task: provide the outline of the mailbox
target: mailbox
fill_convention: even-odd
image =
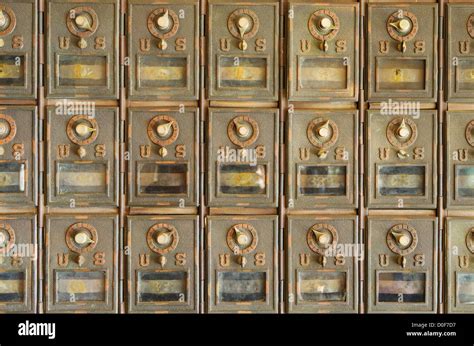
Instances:
[[[471,102],[474,97],[474,4],[470,3],[457,4],[449,3],[447,6],[447,40],[446,77],[447,88],[446,92],[447,100],[457,102]]]
[[[269,101],[278,100],[279,80],[279,1],[259,0],[251,2],[237,2],[229,0],[208,0],[208,23],[207,27],[208,51],[208,95],[211,100]]]
[[[199,0],[167,1],[154,2],[139,0],[130,0],[128,4],[128,56],[130,60],[128,79],[128,90],[129,98],[133,100],[157,100],[177,98],[181,100],[197,100],[199,93],[199,35],[200,25]]]
[[[37,112],[36,107],[30,106],[2,106],[0,109],[0,206],[6,208],[12,207],[16,209],[27,207],[33,207],[37,205],[38,143]]]
[[[37,97],[37,60],[38,18],[37,13],[38,9],[36,0],[4,0],[0,6],[0,98],[5,99],[9,98],[24,99],[33,99]]]
[[[438,238],[437,219],[433,217],[395,217],[373,216],[368,218],[367,239],[367,312],[414,313],[437,312],[438,260]]]
[[[47,205],[54,207],[74,208],[79,207],[89,207],[118,206],[119,164],[119,114],[116,108],[101,107],[93,108],[92,112],[85,114],[81,113],[77,114],[60,111],[59,107],[48,107],[47,126],[46,132],[47,152],[46,160],[47,164]]]
[[[446,136],[446,174],[446,196],[445,200],[447,208],[472,209],[474,205],[474,115],[470,112],[447,112],[445,124]]]
[[[366,166],[367,184],[366,183],[368,208],[436,208],[437,196],[437,136],[438,136],[436,111],[420,110],[410,115],[391,115],[382,110],[369,110],[366,124],[367,144]]]
[[[182,208],[195,206],[199,204],[198,192],[199,182],[199,134],[200,130],[198,109],[190,107],[185,107],[182,112],[176,108],[163,108],[155,109],[133,108],[129,109],[128,120],[128,150],[131,156],[128,162],[128,206],[149,207],[169,206]]]
[[[288,64],[289,68],[288,91],[290,101],[326,101],[336,99],[340,101],[356,101],[358,96],[359,82],[359,3],[337,3],[331,4],[297,0],[289,2],[288,39]]]
[[[45,285],[45,312],[50,313],[82,312],[95,313],[118,313],[118,294],[119,290],[118,271],[119,246],[118,217],[97,215],[89,216],[78,215],[74,216],[63,215],[61,216],[47,216],[45,228],[45,271],[44,275]]]
[[[438,27],[438,4],[434,3],[398,4],[368,4],[367,62],[368,68],[368,101],[383,101],[387,99],[417,99],[434,102],[437,97],[437,85],[438,67],[437,63]]]
[[[37,268],[39,252],[38,249],[36,219],[36,215],[2,215],[0,218],[0,312],[5,313],[35,313],[37,310]]]
[[[359,277],[358,272],[360,263],[363,259],[364,254],[362,246],[358,240],[358,227],[357,216],[289,216],[287,222],[286,239],[287,273],[287,311],[291,313],[354,313],[358,312]]]
[[[288,114],[287,153],[287,208],[310,209],[317,207],[348,208],[356,208],[358,199],[358,130],[359,124],[357,111],[296,111]]]
[[[235,312],[274,313],[278,312],[278,218],[274,216],[212,216],[207,218],[206,244],[207,262],[207,311],[212,313]]]
[[[445,294],[448,313],[474,313],[474,219],[470,218],[460,218],[448,217],[446,223],[446,228],[445,269],[446,287]]]
[[[208,179],[207,190],[208,205],[212,207],[230,207],[234,206],[265,207],[276,207],[278,202],[278,174],[279,120],[278,111],[274,109],[214,109],[209,109],[208,137]]]
[[[130,252],[127,257],[128,267],[128,284],[127,305],[129,313],[156,312],[197,312],[199,304],[199,274],[198,270],[199,248],[199,219],[195,216],[129,216],[128,221],[128,228],[126,240]]]
[[[105,99],[117,99],[119,94],[119,37],[121,29],[119,19],[119,0],[85,1],[63,0],[48,0],[46,4],[46,45],[47,49],[46,82],[47,97],[54,98],[82,98]]]

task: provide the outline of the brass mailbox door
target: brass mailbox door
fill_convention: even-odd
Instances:
[[[438,3],[433,3],[418,4],[368,4],[367,62],[368,66],[368,101],[381,101],[389,99],[421,99],[425,101],[436,101],[438,68],[437,56],[438,34]]]
[[[38,169],[37,165],[38,147],[37,118],[37,109],[33,106],[2,106],[0,109],[0,207],[11,207],[17,208],[28,207],[34,207],[37,203],[37,175]]]
[[[35,313],[37,309],[37,267],[39,252],[38,253],[36,218],[34,215],[29,216],[25,215],[20,216],[16,215],[2,215],[0,218],[0,313]]]
[[[207,27],[208,47],[208,97],[212,100],[247,100],[251,101],[278,100],[279,81],[278,77],[279,61],[279,2],[270,0],[255,0],[251,2],[237,2],[230,0],[208,0],[208,23]]]
[[[47,49],[46,80],[47,97],[58,98],[74,97],[100,99],[117,99],[119,90],[119,37],[120,33],[119,10],[119,0],[94,0],[86,1],[64,0],[47,0],[46,9],[46,45]]]
[[[119,143],[119,114],[117,108],[97,108],[90,114],[84,114],[72,115],[68,113],[58,112],[58,107],[48,107],[47,112],[47,127],[46,131],[47,147],[47,204],[50,206],[70,208],[81,207],[118,206]]]
[[[446,225],[446,247],[445,251],[446,279],[446,291],[447,313],[474,313],[474,219],[464,218],[447,218]]]
[[[447,100],[458,102],[471,102],[474,97],[474,4],[455,4],[449,3],[447,6],[447,55],[446,64]]]
[[[217,109],[209,109],[208,137],[208,195],[208,206],[215,207],[249,206],[262,207],[276,207],[278,203],[278,182],[279,162],[278,158],[279,136],[279,122],[278,109]]]
[[[358,96],[359,82],[359,3],[353,3],[318,3],[302,0],[297,0],[289,2],[288,35],[288,92],[290,101],[336,100],[343,101],[356,101]]]
[[[287,204],[288,208],[307,209],[318,207],[347,208],[356,208],[358,199],[358,112],[350,111],[297,111],[288,114],[287,143]]]
[[[398,313],[409,312],[416,313],[437,311],[437,291],[438,279],[437,275],[438,241],[437,219],[433,217],[400,217],[369,217],[367,232],[367,292],[368,312],[383,312]]]
[[[446,142],[446,173],[446,194],[445,203],[447,208],[468,209],[473,209],[474,205],[474,114],[471,112],[447,112],[445,124]]]
[[[45,294],[45,312],[50,313],[82,312],[97,313],[118,313],[118,271],[119,241],[118,216],[47,216],[45,228]]]
[[[198,109],[187,106],[183,112],[172,108],[149,109],[139,108],[131,108],[128,112],[128,150],[131,155],[128,164],[128,206],[176,206],[181,208],[198,205],[199,147],[199,118]]]
[[[309,216],[288,216],[286,233],[287,295],[287,311],[291,313],[354,313],[358,312],[359,278],[358,273],[359,261],[363,260],[363,248],[358,239],[358,222],[356,216],[325,217]]]
[[[383,109],[379,111],[368,111],[366,127],[367,135],[367,185],[368,195],[367,202],[369,208],[436,208],[437,192],[437,118],[436,111],[420,110],[419,114],[409,115],[386,115]]]
[[[198,312],[199,300],[199,274],[198,270],[199,248],[199,220],[197,216],[129,216],[126,242],[130,251],[126,257],[128,265],[127,272],[128,280],[127,304],[129,313],[155,312]]]
[[[36,0],[4,0],[0,5],[0,94],[2,99],[14,98],[21,99],[34,99],[37,95],[37,47],[38,31],[37,27],[38,23],[37,14],[38,8]]]
[[[128,0],[128,55],[130,62],[128,78],[128,97],[133,100],[152,100],[177,98],[181,100],[197,100],[199,93],[199,0],[161,1]]]
[[[278,218],[274,216],[209,216],[207,220],[206,232],[207,270],[207,296],[206,300],[207,312],[213,313],[232,312],[278,313]]]

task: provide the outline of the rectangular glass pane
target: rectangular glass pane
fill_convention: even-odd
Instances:
[[[167,57],[148,55],[139,57],[139,63],[138,78],[140,87],[158,87],[185,88],[187,85],[187,57]]]
[[[13,162],[0,162],[0,193],[21,193],[25,192],[26,178],[26,167],[25,163],[12,161]]]
[[[348,66],[344,64],[344,59],[336,58],[301,57],[299,58],[298,79],[298,89],[334,90],[346,89],[348,85]]]
[[[25,272],[21,271],[14,271],[10,272],[0,272],[0,303],[19,303],[24,302],[25,298]]]
[[[2,55],[0,58],[0,86],[16,86],[20,87],[25,86],[25,56],[17,55]]]
[[[387,58],[377,58],[376,80],[377,88],[380,90],[404,90],[423,91],[426,87],[425,85],[426,81],[425,77],[426,69],[426,61],[423,59],[388,58]]]
[[[298,171],[298,187],[300,195],[315,196],[345,196],[347,192],[347,188],[346,184],[347,178],[347,166],[332,166],[328,165],[324,166],[318,166],[300,165]]]
[[[424,303],[426,298],[426,273],[389,272],[378,273],[377,285],[378,293],[378,301],[381,302],[408,303]]]
[[[456,195],[457,197],[470,198],[474,198],[474,166],[466,165],[455,165],[455,173]]]
[[[186,195],[188,190],[188,163],[168,163],[150,162],[148,163],[142,163],[138,165],[138,174],[137,179],[138,189],[138,193],[142,195]]]
[[[187,277],[188,276],[186,272],[181,272],[178,271],[174,272],[138,272],[137,283],[138,301],[139,303],[164,302],[186,302],[188,298]]]
[[[265,272],[217,272],[217,293],[219,302],[234,302],[238,303],[247,302],[266,302],[266,284],[267,276]]]
[[[67,86],[74,87],[76,86],[107,87],[107,56],[88,56],[60,55],[58,64],[59,66],[59,86]]]
[[[466,59],[458,58],[458,64],[456,67],[456,78],[455,76],[456,90],[459,91],[470,91],[474,90],[474,59]]]
[[[233,88],[246,88],[250,89],[261,88],[266,88],[267,84],[267,58],[232,57],[220,57],[219,62],[219,83],[220,87]]]
[[[456,283],[457,287],[457,303],[462,304],[474,305],[474,273],[457,273],[456,277],[458,278]]]
[[[237,195],[265,195],[267,190],[266,182],[267,172],[266,165],[227,164],[218,164],[218,170],[217,175],[219,192],[222,194]]]
[[[107,194],[107,184],[108,180],[107,163],[92,163],[70,162],[61,162],[57,164],[57,180],[58,184],[57,189],[59,195],[74,194]]]
[[[298,285],[299,289],[298,296],[299,300],[313,302],[323,302],[342,301],[346,301],[347,297],[346,276],[346,272],[330,271],[315,271],[311,272],[298,272]]]
[[[106,289],[107,285],[106,280],[106,271],[55,271],[55,284],[56,302],[60,303],[87,302],[106,302]]]
[[[378,191],[381,196],[425,196],[425,166],[400,166],[394,165],[392,166],[378,166],[377,181]]]

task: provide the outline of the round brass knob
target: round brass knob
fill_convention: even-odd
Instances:
[[[331,242],[331,238],[329,233],[325,233],[314,230],[313,229],[314,236],[315,234],[316,241],[318,244],[323,246],[327,245]]]
[[[158,135],[163,138],[169,135],[172,123],[173,122],[169,122],[167,123],[161,124],[157,126],[157,130],[156,130]]]
[[[7,240],[5,235],[6,234],[0,233],[0,248],[2,248],[6,246]]]
[[[74,240],[77,244],[81,245],[85,245],[86,243],[90,242],[90,239],[88,235],[84,232],[79,232],[74,236]]]
[[[320,19],[319,24],[320,28],[324,30],[329,30],[333,25],[333,24],[332,20],[328,17],[324,17]]]
[[[81,29],[86,30],[91,30],[92,28],[89,18],[88,18],[84,15],[80,15],[75,18],[75,22],[77,26]]]
[[[238,244],[241,245],[246,245],[248,242],[248,236],[246,234],[242,233],[237,235],[237,239],[236,239]]]
[[[398,241],[398,242],[401,246],[405,246],[404,247],[409,245],[411,241],[410,237],[407,235],[403,235],[399,237],[397,241]]]
[[[170,241],[170,235],[167,233],[161,232],[163,233],[158,234],[156,238],[157,243],[161,245],[165,245],[169,243]]]
[[[94,130],[94,129],[89,127],[88,125],[84,123],[81,123],[77,125],[76,124],[75,131],[79,136],[84,137],[85,137],[91,134]]]
[[[0,27],[3,29],[7,24],[7,19],[3,11],[1,9],[0,12]]]
[[[404,118],[401,123],[397,130],[397,135],[402,138],[407,138],[410,134],[410,130],[408,126],[406,125],[405,120]]]
[[[238,136],[242,138],[243,137],[247,137],[249,135],[250,131],[250,129],[246,126],[241,124],[237,124],[237,132]]]
[[[329,244],[330,240],[330,236],[327,234],[321,234],[320,236],[319,234],[318,240],[317,238],[319,244],[324,245],[325,245]]]
[[[245,32],[249,27],[250,26],[250,22],[248,18],[244,16],[243,16],[238,19],[237,24],[238,25],[241,36],[244,36],[242,35],[246,33]]]
[[[407,19],[401,19],[398,23],[398,25],[399,31],[404,32],[408,32],[411,26],[410,23],[411,22]]]
[[[328,137],[330,135],[330,131],[328,126],[325,125],[318,128],[317,132],[318,136],[323,137]]]
[[[0,125],[0,134],[1,136],[8,135],[10,131],[10,129],[8,125],[9,124],[7,124],[3,122],[1,122]]]
[[[165,30],[169,28],[171,23],[168,10],[166,10],[166,12],[159,16],[156,21],[159,29],[161,30]]]

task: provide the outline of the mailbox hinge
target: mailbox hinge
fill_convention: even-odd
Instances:
[[[37,275],[38,279],[37,286],[37,292],[38,300],[37,305],[38,313],[44,313],[43,298],[43,277],[44,265],[43,260],[44,256],[43,245],[43,240],[44,228],[39,225],[38,230],[37,246],[38,252],[38,256],[37,260],[38,262],[37,271],[38,271]],[[41,218],[41,215],[38,217]]]

